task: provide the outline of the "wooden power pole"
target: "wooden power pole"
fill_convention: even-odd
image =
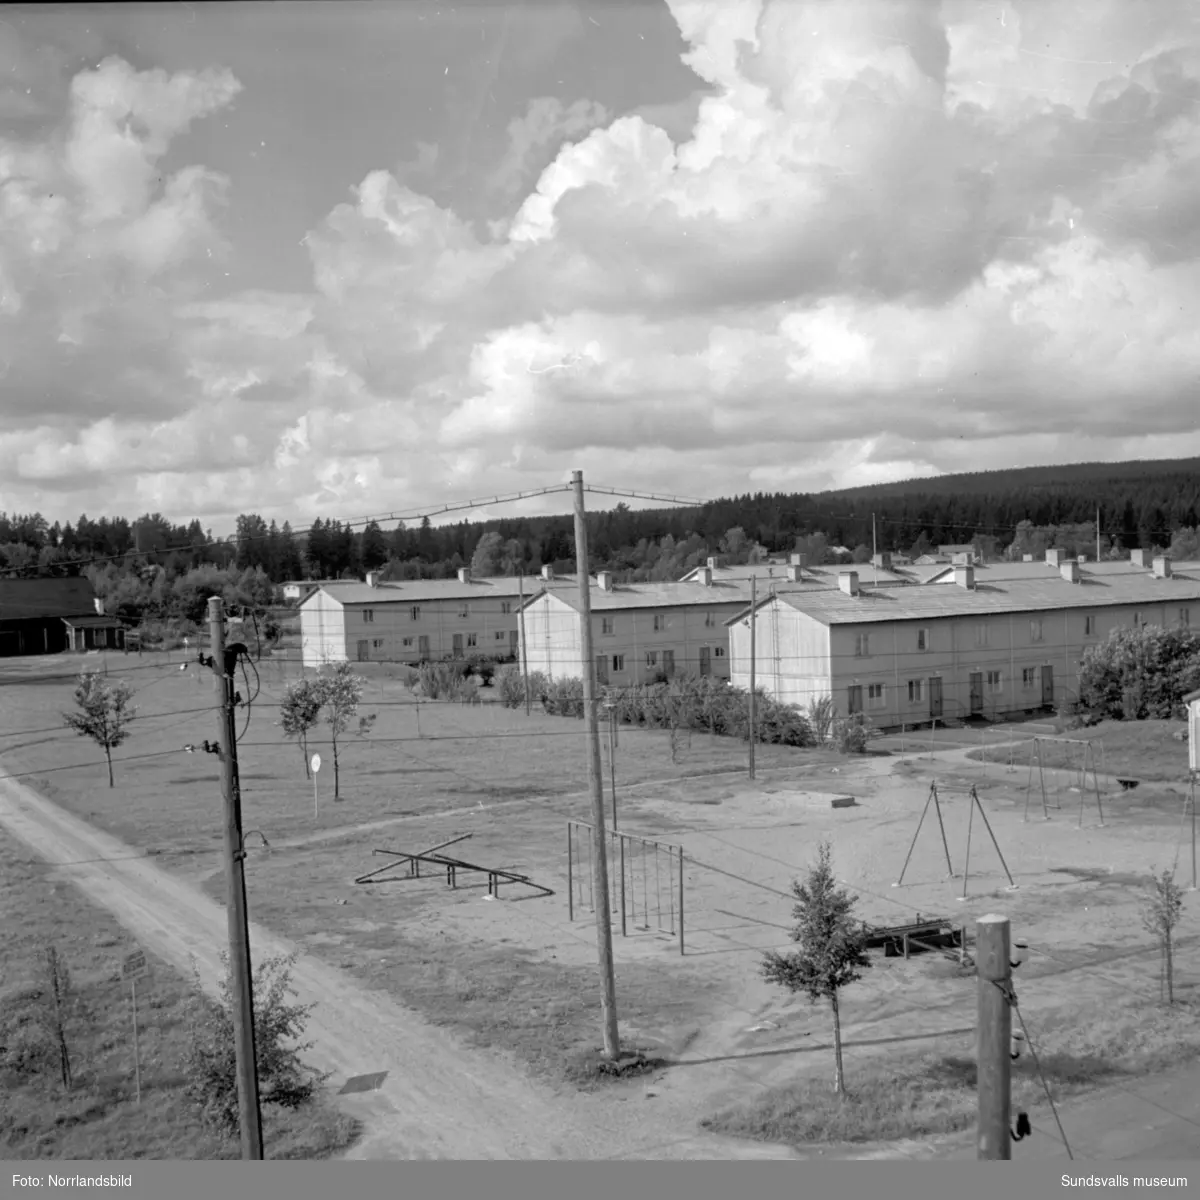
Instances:
[[[615,993],[615,981],[607,863],[603,781],[589,584],[589,565],[582,471],[574,471],[573,476],[575,504],[574,519],[579,593],[583,692],[587,735],[588,774],[592,806],[592,872],[601,983],[604,1053],[612,1061],[620,1056],[620,1045]]]
[[[749,753],[748,766],[750,779],[755,779],[755,754],[756,714],[755,709],[756,693],[756,578],[752,576],[751,581],[750,638],[750,681],[748,714],[749,736]]]
[[[218,753],[221,765],[227,881],[226,903],[232,984],[232,1019],[234,1032],[242,1150],[243,1159],[260,1160],[264,1159],[256,1055],[252,974],[244,867],[245,856],[237,759],[236,716],[234,706],[234,664],[226,659],[223,602],[218,596],[209,598],[208,611],[217,708]]]
[[[1010,925],[1008,917],[993,914],[981,917],[977,923],[978,1024],[977,1040],[978,1128],[977,1157],[981,1160],[1009,1160],[1011,1156],[1011,1055],[1012,1039]]]
[[[527,646],[525,610],[525,597],[523,581],[523,567],[519,572],[519,626],[520,656],[526,716],[531,716],[531,699],[529,687]]]

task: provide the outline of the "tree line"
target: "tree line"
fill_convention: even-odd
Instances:
[[[1093,558],[1097,548],[1097,514],[1101,557],[1122,557],[1134,548],[1168,551],[1178,558],[1200,558],[1200,462],[1092,464],[974,474],[818,494],[746,493],[692,508],[634,511],[624,504],[587,516],[592,569],[609,569],[632,581],[674,578],[716,553],[741,562],[799,548],[813,561],[867,561],[875,550],[919,555],[945,544],[973,544],[983,558],[1040,556],[1050,543]],[[233,536],[218,540],[196,520],[178,526],[159,514],[49,524],[40,514],[0,514],[0,572],[10,575],[77,573],[113,563],[126,574],[160,567],[168,583],[202,567],[261,573],[270,581],[356,577],[373,570],[395,579],[447,577],[466,565],[482,575],[534,572],[546,563],[564,571],[574,567],[573,517],[569,514],[456,522],[434,527],[429,520],[385,530],[374,520],[360,527],[322,516],[300,531],[252,513],[238,516]]]

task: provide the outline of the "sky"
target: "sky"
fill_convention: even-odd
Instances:
[[[562,483],[577,469],[602,486],[704,499],[753,491],[814,491],[966,470],[1200,454],[1200,14],[1187,0],[546,0],[442,6],[421,0],[6,6],[0,12],[0,509],[59,520],[152,512],[226,531],[240,512],[293,522],[405,512]],[[480,508],[474,518],[566,510],[560,497]]]

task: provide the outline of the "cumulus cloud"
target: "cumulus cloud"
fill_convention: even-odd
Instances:
[[[373,170],[305,238],[313,279],[307,294],[222,293],[204,272],[222,254],[220,205],[238,203],[230,184],[197,165],[158,182],[163,154],[184,129],[231,104],[239,85],[221,70],[168,76],[109,61],[75,79],[61,136],[0,145],[0,310],[6,391],[16,419],[0,437],[1,495],[51,508],[83,496],[216,517],[249,508],[294,519],[411,508],[448,493],[493,494],[557,480],[572,465],[609,484],[704,495],[760,488],[817,489],[957,469],[1090,457],[1200,452],[1194,401],[1200,351],[1193,313],[1200,290],[1200,39],[1166,1],[1139,23],[1128,5],[1055,3],[892,0],[873,5],[785,0],[672,0],[698,87],[683,118],[656,124],[651,109],[615,118],[592,105],[538,97],[509,126],[503,160],[487,182],[511,215],[486,235],[418,190],[438,159],[427,148],[421,169]]]

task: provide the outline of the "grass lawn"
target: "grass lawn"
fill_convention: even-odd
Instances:
[[[832,1048],[826,1078],[808,1078],[765,1092],[747,1104],[727,1109],[701,1121],[702,1127],[722,1134],[789,1145],[888,1141],[951,1134],[971,1127],[977,1118],[976,1070],[973,1049],[964,1039],[961,1051],[891,1058],[847,1056],[846,1069],[847,1094],[839,1100],[832,1088]],[[1043,1072],[1056,1104],[1064,1099],[1109,1084],[1120,1084],[1200,1058],[1200,1002],[1190,997],[1171,1008],[1131,1000],[1030,1030]],[[1028,1111],[1035,1123],[1046,1110],[1046,1095],[1028,1049],[1012,1068],[1012,1112]]]
[[[1186,742],[1175,741],[1173,735],[1187,727],[1184,722],[1153,720],[1131,722],[1105,721],[1093,727],[1066,731],[1060,736],[1089,741],[1096,747],[1093,756],[1096,770],[1111,777],[1129,778],[1147,782],[1186,782],[1188,773],[1188,747]],[[972,751],[967,757],[976,761],[1002,763],[1027,768],[1034,759],[1035,743],[1031,740],[1018,742],[1015,746],[999,745]],[[1077,745],[1053,741],[1041,743],[1041,761],[1045,768],[1078,771],[1082,766],[1084,749]]]
[[[92,905],[66,880],[55,875],[5,834],[0,834],[0,928],[5,929],[3,975],[0,979],[0,1158],[115,1161],[121,1159],[181,1160],[238,1158],[240,1147],[206,1132],[185,1099],[180,1068],[187,1047],[194,994],[189,982],[160,963],[151,963],[151,974],[139,982],[138,996],[142,1099],[136,1104],[130,994],[118,978],[121,958],[136,948],[112,917]],[[76,991],[89,1015],[77,1021],[69,1037],[73,1078],[72,1090],[64,1090],[56,1058],[40,1067],[30,1049],[29,1015],[37,1008],[38,974],[47,947],[52,945],[69,968]],[[263,1111],[267,1158],[321,1158],[343,1151],[358,1135],[355,1123],[321,1102],[298,1113]]]

